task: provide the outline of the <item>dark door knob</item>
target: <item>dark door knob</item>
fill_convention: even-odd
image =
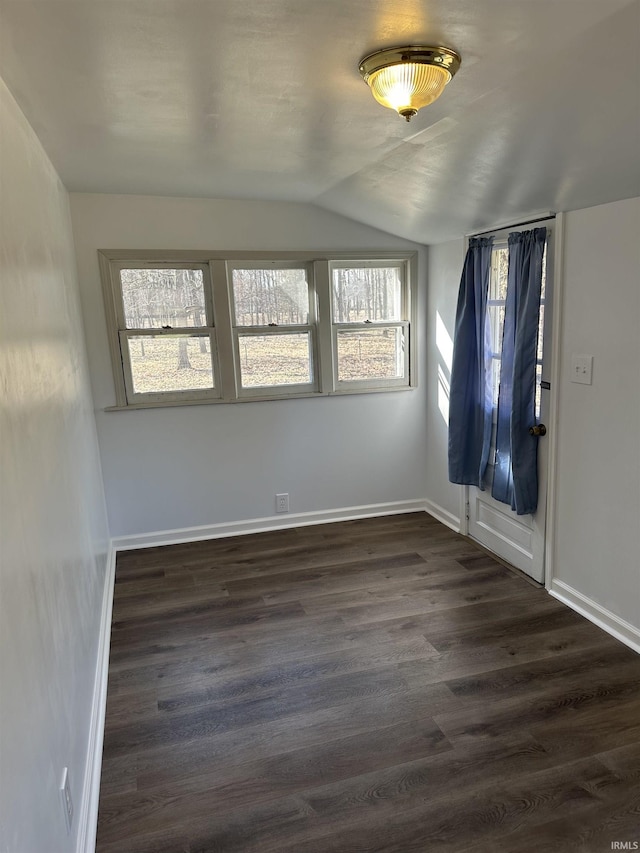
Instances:
[[[542,436],[546,435],[547,430],[544,424],[541,423],[530,427],[529,430],[530,435],[537,436]]]

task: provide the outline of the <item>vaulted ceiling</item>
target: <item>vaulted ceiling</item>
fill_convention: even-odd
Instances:
[[[579,208],[640,194],[640,0],[0,0],[0,73],[39,136],[69,191],[291,200],[309,202],[422,243],[432,243],[540,212]],[[409,124],[376,103],[358,74],[358,59],[376,48],[413,43],[443,43],[462,54],[462,68],[437,103],[425,109]]]

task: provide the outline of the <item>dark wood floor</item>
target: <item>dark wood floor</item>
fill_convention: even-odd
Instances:
[[[547,853],[551,851],[611,851],[613,842],[640,842],[640,657],[425,514],[409,514],[124,553],[118,555],[97,850],[101,853],[437,853]]]

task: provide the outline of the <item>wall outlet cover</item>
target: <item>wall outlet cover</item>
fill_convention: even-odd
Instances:
[[[593,356],[586,354],[572,354],[571,365],[571,382],[581,384],[592,385],[592,376]]]
[[[275,498],[276,500],[276,513],[284,513],[289,512],[289,493],[282,493],[280,494],[276,494]]]

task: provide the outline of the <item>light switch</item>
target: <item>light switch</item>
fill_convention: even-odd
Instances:
[[[592,384],[592,377],[593,355],[573,354],[571,362],[571,382],[590,385]]]

